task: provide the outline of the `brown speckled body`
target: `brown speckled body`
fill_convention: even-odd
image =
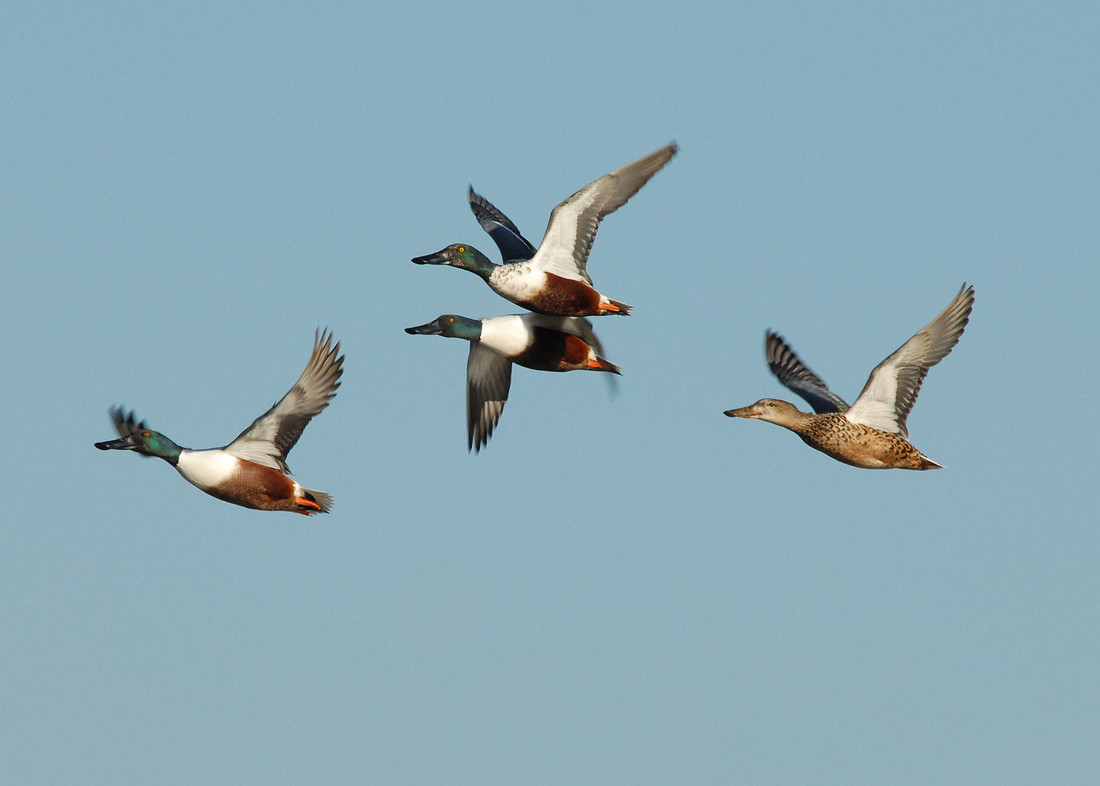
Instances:
[[[840,461],[856,467],[871,469],[881,469],[896,468],[921,470],[939,467],[900,436],[849,421],[840,413],[809,415],[803,423],[786,427],[794,432],[808,445]]]

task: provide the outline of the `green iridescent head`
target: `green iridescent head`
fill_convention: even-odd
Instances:
[[[487,278],[497,266],[476,248],[466,244],[453,244],[436,253],[411,259],[416,264],[428,264],[447,265],[470,271]]]
[[[455,337],[473,341],[479,340],[482,332],[481,321],[457,315],[450,314],[441,316],[431,322],[415,327],[406,328],[405,332],[410,334],[429,335],[439,335],[447,337]]]
[[[95,447],[101,450],[132,450],[142,455],[162,458],[175,466],[183,449],[164,435],[148,428],[140,421],[135,422],[132,411],[127,414],[120,408],[112,411],[112,416],[116,429],[120,435],[120,439],[95,443]]]

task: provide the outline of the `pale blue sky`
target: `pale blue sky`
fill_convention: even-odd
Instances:
[[[331,6],[112,3],[8,4],[0,14],[0,226],[4,511],[0,516],[0,769],[11,783],[392,783],[396,784],[1091,783],[1100,769],[1100,532],[1095,503],[1096,390],[1100,237],[1100,13],[1094,3],[741,4],[361,4]],[[597,321],[608,358],[624,369],[616,396],[597,374],[517,372],[499,429],[481,455],[466,454],[463,343],[402,333],[447,311],[478,317],[515,312],[471,274],[409,263],[454,241],[496,253],[465,205],[470,183],[538,240],[553,205],[589,181],[674,139],[681,153],[600,230],[588,267],[601,291],[635,306],[634,316]],[[860,471],[834,462],[772,425],[723,418],[722,410],[785,393],[763,364],[764,329],[777,328],[842,397],[855,398],[870,369],[942,309],[965,280],[976,285],[976,309],[960,344],[929,376],[908,423],[914,444],[947,469],[921,473]],[[106,410],[120,403],[186,447],[222,446],[286,391],[305,365],[316,326],[330,326],[347,351],[343,387],[289,457],[299,481],[335,495],[334,513],[314,518],[246,511],[199,493],[162,462],[92,449],[113,434]]]

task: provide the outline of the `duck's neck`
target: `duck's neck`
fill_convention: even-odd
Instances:
[[[137,451],[146,455],[160,458],[177,467],[181,453],[184,449],[169,438],[157,432],[152,432],[151,436],[145,439],[144,445]]]
[[[464,266],[464,268],[488,280],[496,269],[500,266],[492,261],[482,253],[476,249],[470,249],[473,251]]]
[[[779,417],[769,418],[770,422],[779,425],[792,431],[801,436],[818,425],[818,416],[812,413],[807,413],[792,407],[790,410],[784,410]]]
[[[178,467],[180,457],[184,449],[173,444],[173,449],[164,453],[158,453],[157,457],[161,458],[174,467]]]
[[[835,413],[814,414],[797,410],[780,424],[804,438],[815,438],[819,435],[832,432],[836,427],[838,423],[844,420],[842,415]]]

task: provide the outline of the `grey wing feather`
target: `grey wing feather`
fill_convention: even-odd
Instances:
[[[315,344],[307,366],[295,384],[282,399],[256,420],[225,448],[226,452],[243,459],[289,473],[285,458],[297,442],[307,424],[329,404],[339,386],[344,356],[339,354],[341,344],[332,345],[333,336],[326,331],[315,335]]]
[[[627,202],[647,181],[671,159],[678,149],[674,142],[658,151],[620,168],[592,182],[559,204],[552,212],[544,238],[535,257],[537,268],[571,278],[579,278],[591,286],[591,280],[586,271],[586,262],[600,223],[604,217],[612,213]]]
[[[781,383],[808,402],[817,414],[832,412],[843,413],[849,409],[848,404],[840,397],[831,391],[825,383],[805,365],[781,336],[769,330],[766,334],[765,350],[767,362],[771,370]]]
[[[968,321],[974,302],[974,289],[964,284],[958,294],[940,314],[874,369],[860,395],[846,415],[852,421],[899,434],[908,440],[906,420],[917,398],[929,368],[942,360],[958,342]]]
[[[467,412],[468,448],[477,451],[487,443],[501,415],[508,397],[512,367],[511,361],[477,342],[471,342],[467,368]]]

